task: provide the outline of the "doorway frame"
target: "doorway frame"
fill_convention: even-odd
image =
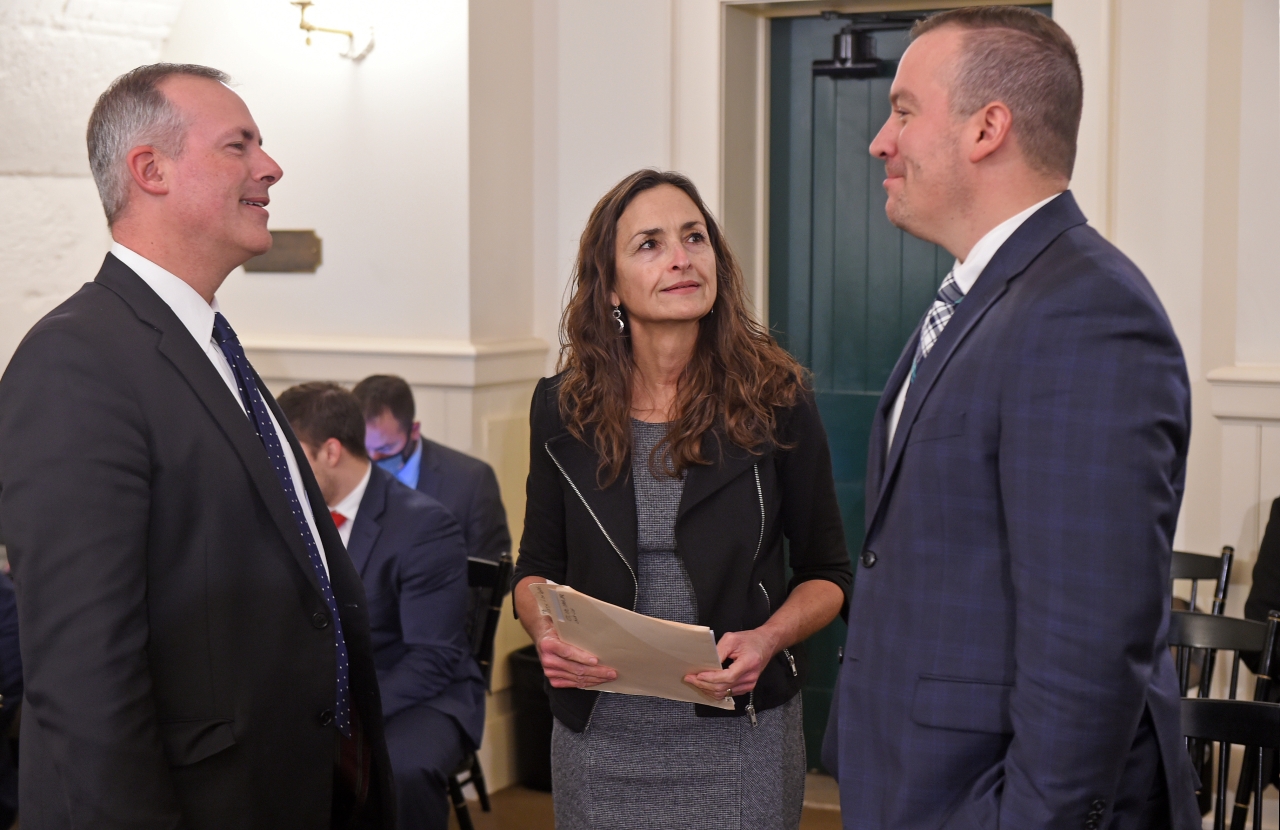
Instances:
[[[821,11],[872,12],[955,7],[957,0],[769,0],[672,0],[671,165],[704,185],[704,197],[721,221],[739,259],[758,319],[768,321],[768,232],[770,19],[777,17],[813,15]],[[1091,224],[1110,239],[1115,211],[1116,99],[1119,0],[1053,0],[1053,17],[1074,40],[1079,56],[1085,91],[1076,165],[1070,188]],[[1001,0],[964,0],[968,5],[999,5]]]

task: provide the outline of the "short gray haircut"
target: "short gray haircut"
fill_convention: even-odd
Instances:
[[[1016,6],[968,7],[936,14],[918,22],[911,31],[912,40],[943,26],[954,26],[964,31],[964,45],[950,93],[952,113],[965,118],[997,100],[1007,105],[1013,117],[1013,130],[1027,163],[1038,171],[1070,178],[1074,165],[1083,98],[1082,74],[1074,44],[1058,24],[1042,13]]]
[[[222,71],[201,65],[158,63],[139,67],[116,78],[98,99],[90,116],[87,133],[89,163],[110,227],[127,204],[129,173],[126,167],[126,156],[133,147],[149,145],[174,159],[181,154],[187,126],[181,114],[157,87],[161,82],[175,74],[210,79],[226,85],[230,77]]]

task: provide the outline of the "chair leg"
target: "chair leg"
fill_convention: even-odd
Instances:
[[[1248,817],[1249,807],[1253,793],[1255,776],[1257,771],[1256,751],[1246,747],[1243,757],[1240,776],[1237,784],[1237,790],[1230,824],[1231,830],[1244,830]]]
[[[456,776],[450,776],[448,780],[448,788],[458,822],[460,830],[474,830],[474,826],[471,820],[465,797]]]
[[[474,787],[481,805],[484,812],[491,812],[491,806],[483,771],[478,756],[475,756],[470,771],[470,782]]]

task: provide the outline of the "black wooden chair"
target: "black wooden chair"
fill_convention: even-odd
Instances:
[[[1268,625],[1261,622],[1174,610],[1171,614],[1168,642],[1176,651],[1180,693],[1184,698],[1191,694],[1190,665],[1197,657],[1202,672],[1194,695],[1199,698],[1206,698],[1210,695],[1215,654],[1218,650],[1232,652],[1231,674],[1227,699],[1237,698],[1241,657],[1246,654],[1261,657],[1267,641]],[[1214,786],[1212,744],[1206,741],[1188,740],[1188,750],[1194,767],[1202,783],[1196,797],[1202,813],[1207,813],[1213,806]]]
[[[473,557],[468,558],[468,583],[476,597],[469,629],[473,656],[479,665],[487,691],[491,682],[495,638],[505,596],[509,591],[513,565],[510,553],[504,553],[497,562]],[[448,787],[460,830],[474,830],[463,791],[465,785],[470,784],[474,786],[483,811],[491,812],[491,805],[482,768],[475,750],[468,750],[458,767],[450,777]]]
[[[1221,615],[1224,611],[1235,548],[1224,546],[1220,557],[1177,551],[1173,551],[1171,565],[1171,580],[1191,580],[1189,605],[1192,611],[1197,611],[1197,587],[1199,581],[1214,580],[1215,586],[1211,613]]]
[[[1261,790],[1263,783],[1261,757],[1266,750],[1280,749],[1280,704],[1255,701],[1208,699],[1187,699],[1182,702],[1182,728],[1187,740],[1218,743],[1217,788],[1213,825],[1214,830],[1225,830],[1227,806],[1225,797],[1231,745],[1247,746],[1245,758],[1254,762],[1243,765],[1238,789]],[[1254,800],[1252,825],[1255,830],[1262,829],[1262,798]],[[1243,830],[1244,816],[1238,803],[1235,810],[1240,819],[1239,830]],[[1232,827],[1237,827],[1236,816],[1233,816]]]
[[[1219,616],[1224,614],[1234,551],[1231,546],[1224,546],[1222,553],[1219,557],[1176,551],[1172,553],[1171,570],[1171,581],[1183,579],[1191,581],[1188,611],[1198,612],[1197,593],[1198,582],[1204,580],[1214,580],[1215,586],[1210,613]],[[1200,697],[1207,696],[1214,669],[1214,652],[1210,650],[1195,651],[1188,648],[1179,651],[1178,673],[1185,697],[1192,664],[1198,668],[1198,683],[1200,687]]]
[[[1236,701],[1241,657],[1245,653],[1258,653],[1260,669],[1255,682],[1254,702],[1264,702],[1269,692],[1272,655],[1280,622],[1280,614],[1273,612],[1267,623],[1188,612],[1172,612],[1169,631],[1169,644],[1181,652],[1190,648],[1232,652],[1233,658],[1227,701]],[[1187,747],[1202,782],[1202,789],[1196,794],[1204,810],[1210,786],[1217,792],[1214,802],[1215,830],[1222,830],[1225,820],[1226,771],[1229,765],[1229,746],[1233,741],[1206,738],[1187,732]],[[1259,767],[1258,762],[1261,752],[1251,745],[1245,756],[1237,788],[1232,829],[1241,830]],[[1211,765],[1211,746],[1214,741],[1219,741],[1218,773],[1215,779],[1207,774]],[[1207,700],[1209,681],[1203,678],[1194,701]],[[1180,677],[1181,691],[1185,698],[1188,691],[1185,671]]]
[[[1176,650],[1181,694],[1185,697],[1190,693],[1189,654],[1190,650],[1205,650],[1209,652],[1228,651],[1233,653],[1233,658],[1228,698],[1235,699],[1237,695],[1241,653],[1262,654],[1266,646],[1268,624],[1255,621],[1184,611],[1172,611],[1168,635],[1168,644]],[[1207,674],[1201,677],[1197,697],[1208,697],[1212,677]]]

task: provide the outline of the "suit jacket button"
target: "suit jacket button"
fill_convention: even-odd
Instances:
[[[318,716],[319,724],[323,727],[328,727],[333,723],[335,716],[332,710],[327,709],[320,712]]]
[[[861,562],[864,568],[871,568],[877,563],[877,556],[875,552],[871,550],[864,550],[861,556]]]
[[[321,612],[315,612],[312,617],[313,626],[317,629],[324,629],[328,627],[329,623],[329,615]]]
[[[1106,804],[1105,800],[1101,799],[1095,799],[1090,806],[1093,811],[1101,811],[1105,809]]]

